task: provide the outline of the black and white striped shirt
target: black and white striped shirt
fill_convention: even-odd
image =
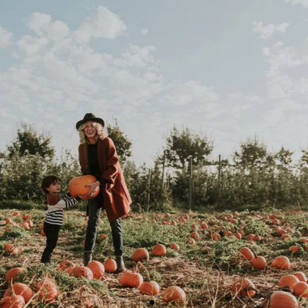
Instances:
[[[48,209],[46,214],[45,221],[46,223],[54,225],[58,225],[62,226],[63,224],[63,209],[71,207],[73,205],[78,202],[78,200],[74,198],[72,198],[66,195],[61,199],[60,197],[59,200],[55,205],[51,205],[47,204],[48,205]]]

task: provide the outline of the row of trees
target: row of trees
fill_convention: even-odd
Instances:
[[[293,162],[292,158],[293,152],[282,148],[276,153],[269,153],[265,145],[259,142],[256,137],[241,144],[240,149],[233,154],[231,160],[211,160],[210,155],[213,150],[213,143],[204,136],[194,133],[189,128],[179,129],[174,127],[166,138],[165,146],[161,154],[157,156],[154,162],[154,168],[149,168],[144,164],[138,167],[130,160],[132,143],[115,122],[114,126],[108,125],[108,131],[116,146],[128,187],[134,203],[144,207],[153,207],[157,208],[169,205],[180,207],[200,208],[210,206],[225,209],[229,208],[236,209],[250,205],[261,206],[269,203],[276,206],[295,205],[306,205],[308,200],[308,151],[302,151],[302,156],[298,162]],[[70,151],[64,150],[59,157],[55,157],[55,151],[51,144],[51,137],[47,134],[40,134],[31,126],[21,122],[21,128],[18,129],[16,138],[8,145],[5,152],[0,152],[0,201],[7,200],[20,200],[38,202],[44,202],[44,197],[39,188],[42,178],[47,174],[56,174],[62,178],[65,192],[69,181],[72,177],[80,175],[79,162],[71,155]]]

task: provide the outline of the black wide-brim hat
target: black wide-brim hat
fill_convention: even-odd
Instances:
[[[78,130],[80,126],[81,125],[87,122],[87,121],[91,121],[100,123],[104,128],[104,120],[100,118],[96,117],[95,116],[93,113],[86,113],[83,119],[77,122],[76,125],[76,129]]]

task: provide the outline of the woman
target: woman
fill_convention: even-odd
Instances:
[[[87,196],[93,195],[96,189],[100,186],[100,193],[94,198],[88,200],[88,214],[89,218],[87,227],[85,243],[84,262],[85,267],[92,259],[92,253],[94,249],[97,234],[97,230],[101,209],[105,209],[111,226],[114,250],[117,266],[117,271],[120,272],[126,270],[123,259],[123,246],[122,227],[120,218],[128,213],[130,210],[131,199],[123,176],[114,144],[112,140],[106,136],[103,119],[96,117],[91,113],[87,113],[82,120],[77,122],[76,128],[79,132],[80,139],[79,152],[79,159],[82,175],[90,174],[96,177],[97,181],[87,185],[90,189]]]

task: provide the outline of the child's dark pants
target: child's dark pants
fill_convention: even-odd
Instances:
[[[43,253],[41,260],[42,263],[49,263],[51,262],[51,258],[53,251],[56,246],[58,238],[59,233],[61,226],[57,225],[54,225],[44,222],[44,226],[43,230],[46,236],[46,247]]]

